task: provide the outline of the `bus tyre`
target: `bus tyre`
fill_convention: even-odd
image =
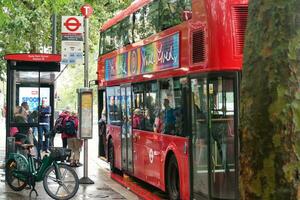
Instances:
[[[15,191],[20,191],[24,189],[26,187],[27,183],[18,178],[13,175],[13,171],[17,169],[18,169],[17,163],[16,160],[12,159],[10,161],[9,159],[7,163],[6,164],[6,180],[11,189],[13,189]]]
[[[180,183],[179,178],[178,165],[175,156],[172,155],[169,161],[167,168],[167,180],[166,178],[167,186],[167,190],[169,197],[170,200],[179,200],[180,198]]]
[[[114,148],[113,144],[112,139],[109,140],[108,149],[108,160],[110,164],[110,168],[111,172],[115,173],[116,171],[116,169],[114,163],[115,162],[114,155]]]

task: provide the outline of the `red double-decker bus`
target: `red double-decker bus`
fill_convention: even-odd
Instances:
[[[98,63],[99,101],[99,115],[106,117],[105,151],[112,170],[118,170],[142,180],[167,192],[170,199],[238,199],[238,165],[239,143],[237,131],[238,124],[239,90],[244,40],[248,10],[248,0],[136,0],[127,8],[105,23],[100,30],[100,53]]]

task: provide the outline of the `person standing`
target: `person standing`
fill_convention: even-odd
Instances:
[[[172,134],[174,133],[175,123],[174,109],[170,107],[170,104],[169,99],[164,99],[164,100],[163,104],[165,108],[163,112],[164,112],[163,121],[163,133],[168,134]]]
[[[67,108],[59,115],[60,116],[58,117],[63,119],[62,124],[63,129],[61,134],[62,144],[63,148],[67,148],[67,144],[68,146],[67,142],[68,136],[65,132],[66,121],[70,116],[70,109],[69,107],[65,107]]]
[[[68,136],[67,143],[68,141],[68,149],[69,147],[72,151],[70,159],[70,166],[72,167],[76,167],[80,166],[79,159],[80,161],[80,155],[81,145],[82,145],[81,141],[78,137],[78,127],[79,121],[76,113],[72,113],[70,117],[67,119],[66,124],[66,131],[65,131]]]
[[[42,105],[38,107],[40,108],[38,109],[39,115],[39,119],[38,138],[38,155],[40,158],[40,151],[42,150],[46,152],[47,153],[49,153],[48,149],[49,147],[49,140],[50,124],[51,108],[48,104],[47,106],[47,99],[42,99]],[[45,137],[45,144],[43,141],[43,137]]]

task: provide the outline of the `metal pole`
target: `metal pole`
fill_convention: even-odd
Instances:
[[[88,87],[88,66],[89,62],[88,55],[89,57],[88,39],[89,34],[88,29],[88,19],[86,16],[84,19],[84,36],[85,34],[84,41],[84,77],[84,87]],[[86,139],[84,139],[84,177],[88,177],[88,140]]]
[[[89,60],[88,55],[89,57],[88,39],[89,34],[88,27],[88,19],[86,16],[84,19],[84,36],[85,34],[84,39],[84,53],[85,51],[84,56],[84,87],[88,87],[88,68]]]
[[[57,28],[57,15],[54,13],[52,16],[52,54],[56,54],[56,44]]]
[[[89,36],[88,27],[88,19],[86,16],[84,19],[84,87],[88,87],[88,66],[89,62],[88,55],[89,57],[88,39],[88,34]],[[84,139],[84,175],[79,181],[80,184],[94,184],[94,183],[88,176],[88,139]]]

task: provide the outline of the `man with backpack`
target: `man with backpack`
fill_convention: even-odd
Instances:
[[[66,121],[70,116],[70,108],[68,107],[67,106],[65,110],[64,108],[64,111],[60,114],[55,123],[54,129],[57,133],[61,133],[62,144],[63,148],[67,148],[67,140],[68,136],[65,132],[65,125]]]
[[[70,159],[70,166],[73,167],[77,167],[81,164],[79,164],[80,156],[80,152],[82,143],[80,139],[78,137],[78,133],[77,135],[79,121],[76,113],[72,113],[65,121],[65,129],[64,133],[67,135],[67,139],[68,149],[69,147],[72,151],[72,153]]]

